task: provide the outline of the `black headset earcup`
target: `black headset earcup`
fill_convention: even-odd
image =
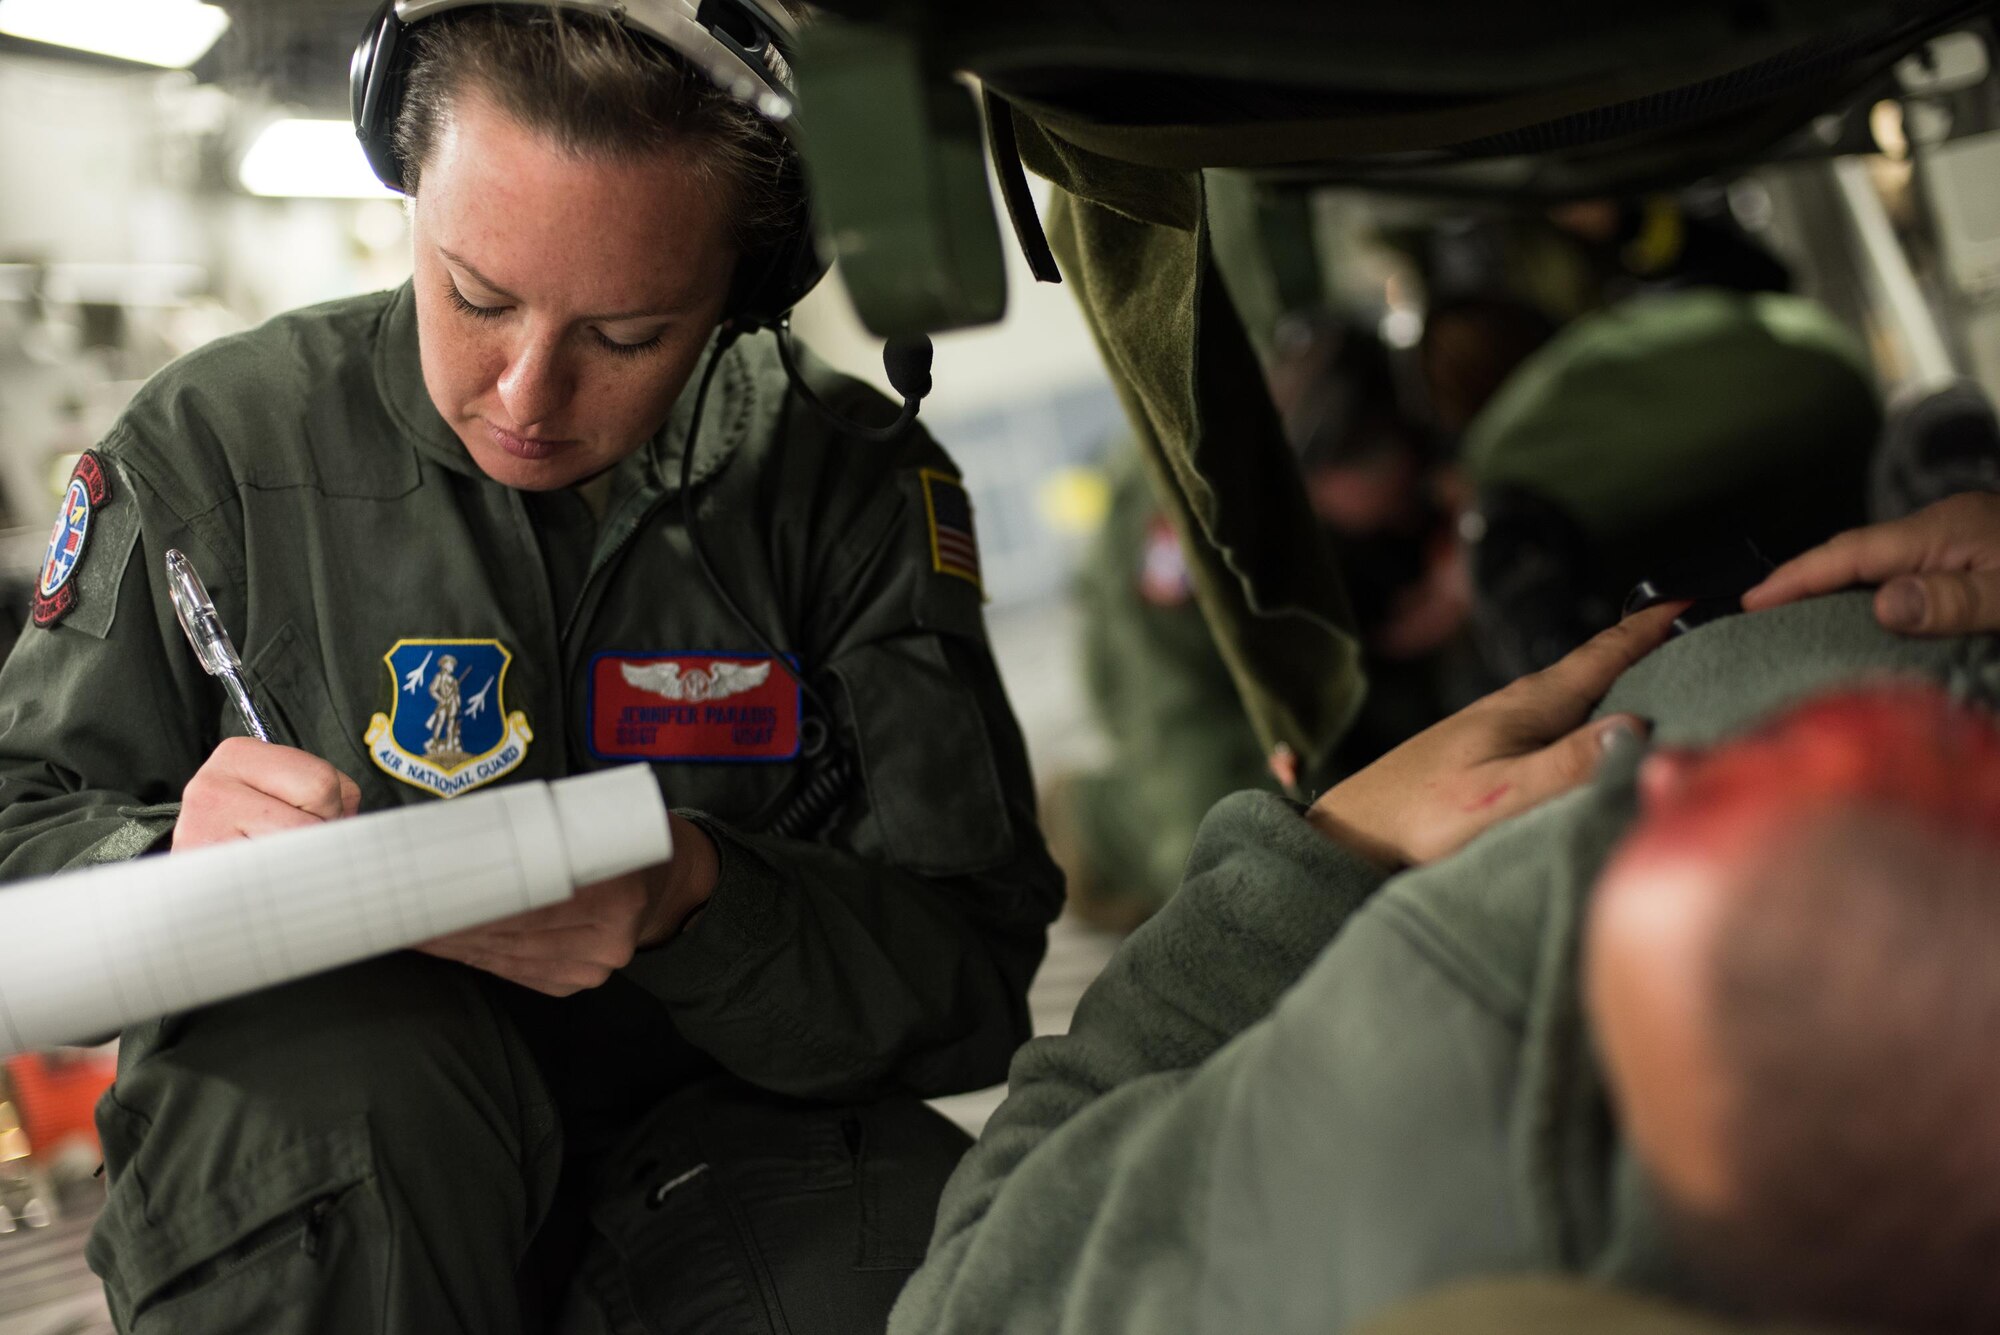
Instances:
[[[775,328],[817,283],[829,267],[822,260],[808,228],[788,240],[787,244],[740,262],[725,318],[740,332],[747,333],[766,328]]]
[[[740,333],[776,327],[800,300],[818,284],[831,266],[817,244],[809,198],[800,184],[802,204],[799,225],[780,245],[740,261],[725,316]]]
[[[384,0],[355,50],[350,66],[350,94],[351,116],[358,141],[377,177],[392,189],[403,190],[401,167],[394,146],[396,120],[400,110],[407,53],[403,41],[404,25],[395,13],[394,0]]]
[[[779,244],[740,262],[725,318],[739,333],[778,327],[795,305],[822,280],[831,267],[830,255],[819,246],[803,161],[795,150],[790,156],[783,185],[801,201],[795,229]],[[795,55],[781,25],[767,11],[772,7],[755,0],[716,0],[702,6],[702,22],[712,24],[716,36],[748,62],[767,69],[766,53],[777,53],[781,70]],[[797,96],[789,75],[781,80],[788,96]]]

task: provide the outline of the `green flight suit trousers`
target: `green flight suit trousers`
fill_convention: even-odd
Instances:
[[[604,1114],[628,1108],[659,1048],[624,1031],[603,1061],[605,1087],[579,1092],[575,1072],[590,1065],[551,1050],[558,1029],[517,1020],[550,1003],[467,968],[401,953],[126,1031],[119,1079],[97,1110],[112,1188],[88,1249],[120,1330],[134,1334],[515,1335],[652,1335],[656,1332],[877,1332],[929,1239],[937,1197],[968,1139],[915,1099],[858,1105],[812,1104],[779,1097],[685,1062],[667,1093],[624,1118]]]

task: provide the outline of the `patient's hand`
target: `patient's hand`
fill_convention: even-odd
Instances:
[[[1591,710],[1621,673],[1665,640],[1686,603],[1670,603],[1640,612],[1597,636],[1548,668],[1520,679],[1428,729],[1327,791],[1313,805],[1307,817],[1321,832],[1359,853],[1387,866],[1421,865],[1452,853],[1491,826],[1587,781],[1613,738],[1623,732],[1643,733],[1647,724],[1631,714],[1585,722]]]
[[[1849,531],[1787,562],[1742,597],[1745,610],[1757,611],[1857,584],[1881,584],[1874,601],[1876,617],[1885,628],[1907,634],[1940,636],[2000,630],[2000,495],[1968,493],[1946,498],[1906,518]]]

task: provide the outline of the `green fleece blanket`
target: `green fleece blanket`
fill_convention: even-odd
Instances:
[[[1707,1335],[1802,1334],[1802,1328],[1739,1323],[1720,1316],[1578,1281],[1539,1278],[1480,1281],[1455,1287],[1411,1303],[1357,1328],[1357,1335],[1555,1335]]]

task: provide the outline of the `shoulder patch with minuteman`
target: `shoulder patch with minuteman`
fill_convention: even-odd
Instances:
[[[67,487],[35,589],[31,617],[36,626],[46,628],[54,626],[77,607],[78,595],[73,579],[79,569],[89,542],[93,515],[112,500],[107,472],[94,452],[87,451],[80,456]]]
[[[922,479],[933,569],[936,573],[954,576],[969,581],[983,593],[982,575],[969,495],[960,479],[936,470],[924,469],[919,471]]]

